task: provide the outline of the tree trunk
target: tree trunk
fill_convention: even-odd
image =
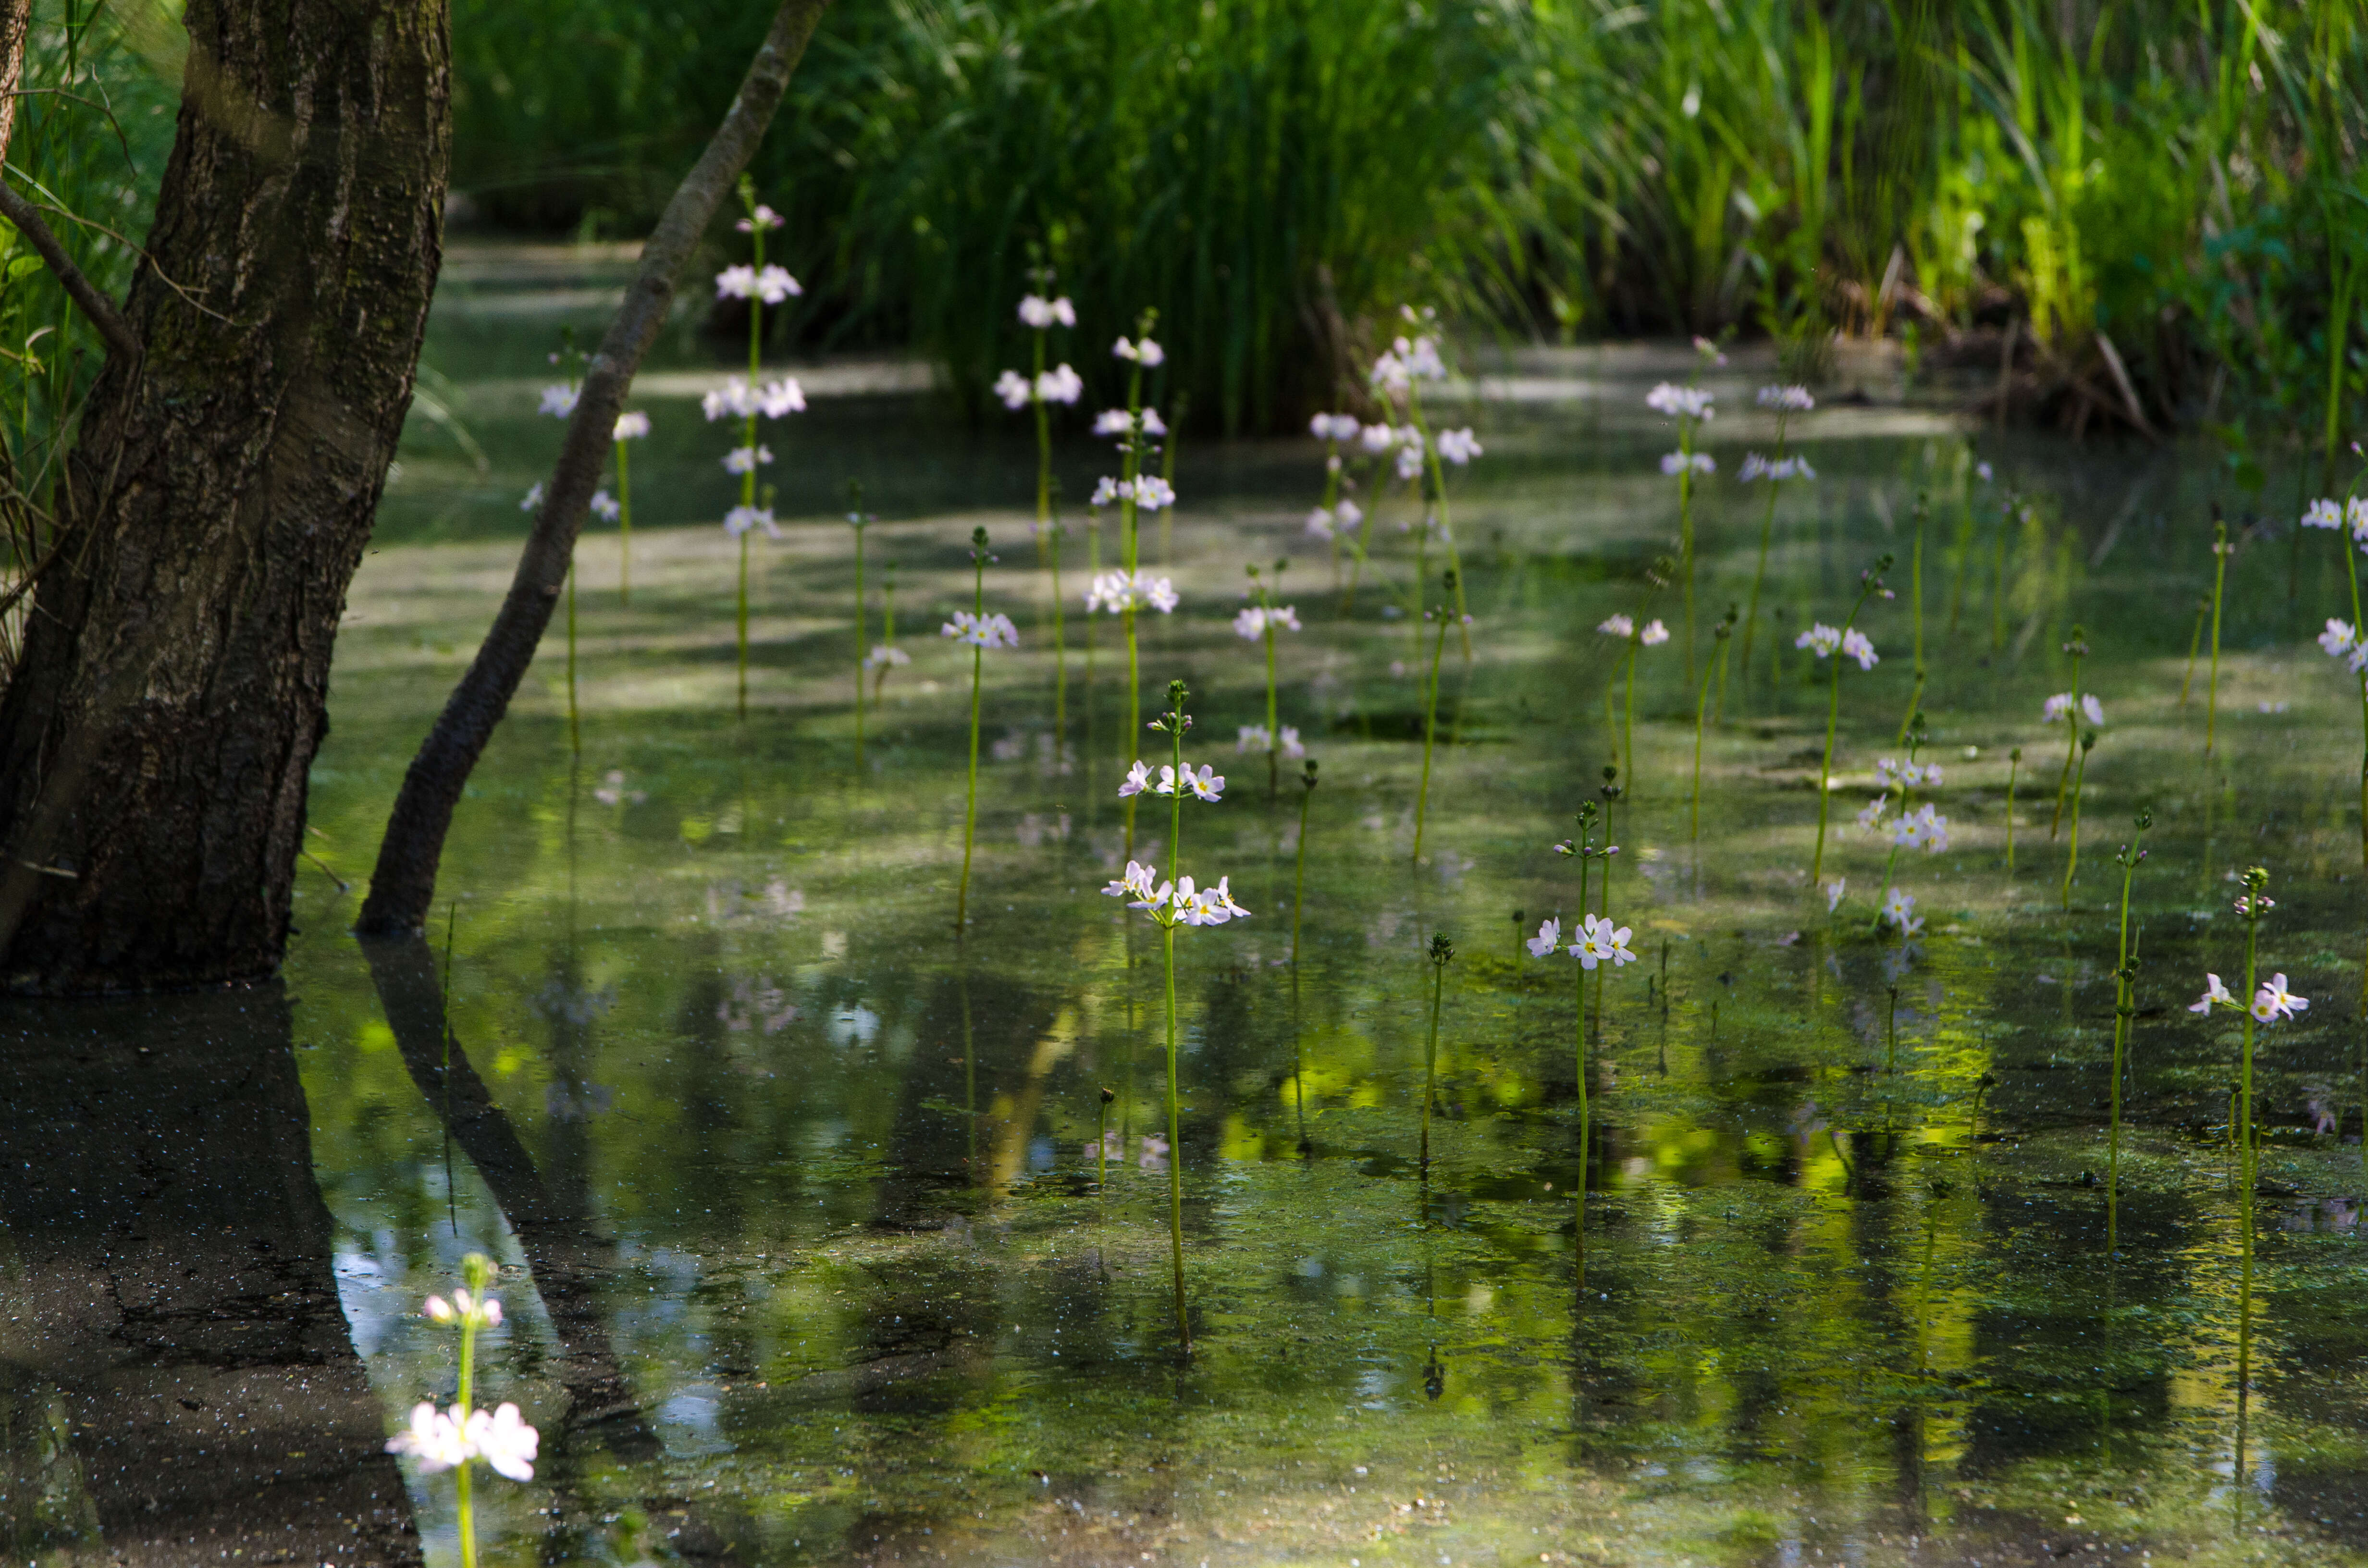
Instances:
[[[323,735],[331,644],[405,415],[438,263],[450,144],[447,0],[190,0],[183,106],[149,244],[126,308],[142,356],[113,358],[95,386],[70,470],[61,555],[38,586],[24,657],[0,705],[0,983],[18,991],[78,992],[208,983],[270,973],[282,955],[310,764]]]
[[[4,160],[10,142],[17,108],[17,95],[21,85],[25,46],[29,28],[30,0],[0,0],[0,160]]]

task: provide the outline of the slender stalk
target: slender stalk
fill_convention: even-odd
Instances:
[[[1131,581],[1138,569],[1138,510],[1133,483],[1139,473],[1141,447],[1144,438],[1142,414],[1142,366],[1139,358],[1132,363],[1128,396],[1130,432],[1123,454],[1120,527],[1121,563]],[[1139,655],[1136,610],[1131,591],[1121,617],[1128,663],[1128,741],[1121,750],[1125,760],[1131,760],[1141,733]],[[1128,796],[1124,804],[1125,849],[1130,860],[1133,853],[1136,797]],[[1156,318],[1156,311],[1146,311],[1140,319],[1138,335],[1147,335]]]
[[[1106,1187],[1108,1116],[1109,1108],[1114,1097],[1114,1092],[1105,1085],[1099,1092],[1098,1106],[1098,1123],[1096,1189],[1099,1196]]]
[[[883,648],[894,649],[895,642],[894,599],[895,581],[894,562],[887,568],[883,584]],[[874,676],[872,699],[876,705],[879,700],[892,660],[883,656]]]
[[[2070,908],[2070,896],[2078,858],[2081,803],[2080,797],[2084,785],[2086,758],[2096,741],[2096,732],[2090,731],[2080,738],[2079,759],[2072,787],[2072,812],[2067,858],[2062,891],[2062,907],[2066,914]]]
[[[959,887],[956,928],[958,935],[965,930],[967,893],[973,853],[981,717],[981,690],[983,676],[983,642],[974,642],[970,716],[963,856]],[[983,576],[987,556],[987,537],[983,527],[973,530],[973,550],[974,571],[973,616],[984,616]]]
[[[1453,956],[1452,943],[1443,935],[1435,935],[1430,944],[1429,957],[1434,968],[1433,995],[1426,1049],[1426,1074],[1424,1097],[1421,1115],[1420,1163],[1426,1173],[1430,1162],[1429,1132],[1435,1087],[1437,1050],[1445,968]]]
[[[1911,599],[1913,631],[1913,689],[1898,734],[1897,744],[1905,745],[1910,726],[1920,710],[1928,676],[1924,644],[1924,603],[1921,588],[1921,565],[1929,515],[1928,497],[1919,491],[1915,507],[1915,530],[1911,556]]]
[[[1818,791],[1818,830],[1809,885],[1816,887],[1821,874],[1823,848],[1827,831],[1830,799],[1830,771],[1838,725],[1839,680],[1844,655],[1838,645],[1829,656],[1832,661],[1827,732],[1822,758]],[[1868,597],[1881,587],[1881,573],[1888,569],[1893,559],[1885,554],[1872,570],[1862,574],[1861,591],[1840,631],[1847,636]]]
[[[2361,828],[2363,868],[2368,868],[2368,665],[2364,665],[2358,676],[2361,688],[2363,733],[2363,756],[2361,790]],[[2346,562],[2355,635],[2362,626],[2358,560],[2362,548],[2368,548],[2368,543],[2355,549],[2347,527],[2339,529],[2336,540]],[[2362,1158],[2368,1159],[2368,1110],[2363,1110]],[[2356,492],[2359,483],[2356,480],[2352,488]]]
[[[748,586],[749,535],[745,528],[739,536],[737,579],[735,605],[737,695],[737,717],[744,723],[746,716],[748,654]]]
[[[1696,567],[1695,540],[1691,506],[1693,484],[1692,458],[1694,435],[1694,420],[1680,419],[1679,440],[1681,465],[1679,472],[1680,511],[1680,566],[1682,584],[1686,684],[1693,685],[1696,665],[1695,638],[1695,587]]]
[[[1633,632],[1630,639],[1622,710],[1622,762],[1632,805],[1639,790],[1640,775],[1634,758],[1634,715],[1635,701],[1634,691],[1638,659],[1641,652],[1640,632]],[[1688,665],[1689,685],[1691,683],[1692,665],[1690,658]],[[1607,815],[1606,830],[1609,835],[1610,826]]]
[[[2082,662],[2089,651],[2081,627],[2076,626],[2069,641],[2063,645],[2064,651],[2071,656],[2073,671],[2071,702],[2065,714],[2067,730],[2067,750],[2060,773],[2054,812],[2051,822],[2050,839],[2054,839],[2061,824],[2066,790],[2071,778],[2080,733],[2081,683]]]
[[[1706,672],[1698,700],[1691,814],[1690,839],[1698,842],[1704,735],[1710,688],[1723,674],[1734,628],[1734,612],[1731,606],[1727,617],[1714,630],[1714,651],[1712,672]]]
[[[1453,594],[1456,618],[1462,630],[1462,652],[1467,661],[1474,655],[1469,631],[1470,619],[1465,599],[1442,462],[1422,411],[1418,382],[1409,385],[1408,401],[1410,415],[1422,440],[1437,504],[1441,533],[1449,551],[1450,585]]]
[[[1748,689],[1752,653],[1756,637],[1756,627],[1766,566],[1772,538],[1772,528],[1782,480],[1770,472],[1768,480],[1769,489],[1745,625],[1743,644],[1739,664],[1739,674]],[[1777,460],[1780,463],[1784,457],[1786,416],[1780,413],[1777,443]]]
[[[864,587],[864,532],[868,520],[861,509],[860,485],[850,481],[851,506],[849,519],[854,534],[854,576],[855,580],[853,633],[856,661],[854,670],[855,718],[855,755],[858,779],[861,778],[865,712],[863,662],[867,651]]]
[[[2199,596],[2196,605],[2196,617],[2191,638],[2191,646],[2180,692],[2180,710],[2184,712],[2189,701],[2192,676],[2200,653],[2203,634],[2210,606],[2209,600]]]
[[[1179,1129],[1178,1064],[1178,1011],[1175,979],[1175,925],[1162,922],[1166,967],[1166,1028],[1171,1251],[1175,1307],[1180,1344],[1188,1354],[1191,1348],[1182,1262],[1181,1187],[1182,1152]],[[1171,797],[1170,866],[1179,886],[1182,874],[1180,810],[1184,796],[1181,738],[1186,727],[1184,710],[1185,686],[1180,680],[1170,683],[1171,712],[1169,725],[1176,785]]]
[[[2239,1141],[2241,1255],[2240,1300],[2240,1341],[2248,1341],[2254,1264],[2256,1162],[2253,1069],[2257,1023],[2249,1005],[2244,1008]],[[2245,987],[2240,996],[2248,1004],[2257,991],[2257,955],[2258,933],[2267,874],[2257,868],[2246,875],[2251,895],[2247,901],[2247,942]]]
[[[571,754],[581,754],[580,721],[577,699],[577,651],[576,602],[574,563],[572,558],[566,579],[565,609],[567,660],[566,676],[568,717]]]
[[[2221,648],[2221,615],[2226,562],[2233,548],[2227,543],[2226,522],[2217,516],[2215,507],[2214,554],[2214,577],[2211,613],[2211,653],[2209,682],[2207,691],[2207,733],[2204,754],[2208,758],[2214,748],[2216,726],[2216,696]]]
[[[2009,775],[2007,790],[2006,809],[2006,836],[2007,875],[2011,879],[2014,864],[2014,814],[2017,778],[2021,753],[2019,746],[2010,750]]]
[[[2135,817],[2134,840],[2119,853],[2123,873],[2119,921],[2119,948],[2115,976],[2117,983],[2110,1103],[2108,1178],[2108,1257],[2117,1252],[2118,1167],[2124,1050],[2135,1012],[2133,999],[2135,963],[2130,937],[2129,915],[2134,872],[2146,855],[2139,844],[2151,823],[2150,812],[2142,812]]]
[[[1439,625],[1428,684],[1423,761],[1418,793],[1412,859],[1417,866],[1420,864],[1427,810],[1428,787],[1430,779],[1436,723],[1436,710],[1448,618],[1447,607],[1443,601],[1439,611]],[[1456,574],[1451,568],[1446,574],[1446,585],[1452,592],[1456,585]]]
[[[1291,965],[1295,974],[1299,963],[1301,920],[1304,906],[1308,827],[1313,791],[1317,783],[1318,767],[1316,760],[1311,757],[1304,760],[1303,803],[1296,855],[1296,871],[1292,929]]]
[[[620,532],[620,605],[630,605],[631,495],[628,442],[620,439],[614,443],[619,483]]]
[[[2009,525],[2016,512],[2010,497],[2003,506],[1994,540],[1994,574],[1991,609],[1992,653],[2002,652],[2005,646],[2005,593]]]

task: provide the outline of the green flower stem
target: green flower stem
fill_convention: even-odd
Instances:
[[[860,493],[855,496],[851,522],[854,533],[854,571],[855,580],[853,632],[856,658],[854,676],[855,699],[855,748],[858,779],[861,775],[861,759],[865,716],[863,662],[865,656],[864,530],[866,525],[860,509],[861,502]]]
[[[1443,991],[1444,964],[1434,960],[1434,981],[1432,1004],[1426,1046],[1426,1067],[1425,1090],[1420,1120],[1420,1165],[1427,1173],[1430,1162],[1430,1129],[1432,1103],[1435,1094],[1437,1044]]]
[[[2208,758],[2214,748],[2216,728],[2216,697],[2221,642],[2221,613],[2226,562],[2231,548],[2227,545],[2226,521],[2214,517],[2214,579],[2211,609],[2211,652],[2209,682],[2207,691],[2207,733],[2204,754]]]
[[[1819,806],[1817,836],[1810,880],[1811,888],[1816,887],[1821,874],[1823,848],[1827,831],[1830,799],[1830,769],[1838,726],[1839,678],[1845,656],[1839,645],[1829,656],[1832,661],[1827,729],[1821,766],[1818,796]],[[1861,593],[1840,631],[1846,635],[1853,628],[1856,617],[1877,585],[1879,570],[1887,569],[1888,557],[1884,557],[1884,566],[1865,574]]]
[[[2095,732],[2089,732],[2081,741],[2078,766],[2072,786],[2072,810],[2067,858],[2062,890],[2062,907],[2066,914],[2070,908],[2070,896],[2078,858],[2081,807],[2080,794],[2084,785],[2086,758],[2095,741]]]
[[[1632,805],[1640,790],[1640,774],[1634,763],[1633,733],[1636,669],[1641,649],[1641,628],[1630,637],[1622,712],[1622,765],[1628,798]],[[1692,671],[1691,656],[1688,663],[1689,685]],[[1607,841],[1611,831],[1608,812],[1606,822]]]
[[[1999,522],[1994,537],[1994,574],[1991,608],[1992,653],[2002,652],[2005,646],[2005,592],[2009,523],[2015,514],[2011,500],[2001,508]]]
[[[973,853],[981,716],[981,690],[983,676],[983,645],[974,643],[969,734],[963,857],[959,886],[956,927],[958,935],[965,930],[967,892]],[[973,544],[974,582],[973,615],[983,615],[983,578],[986,554],[983,528],[975,533]]]
[[[620,593],[621,605],[630,605],[631,490],[628,448],[627,441],[619,440],[614,443],[619,483],[620,556]]]
[[[1772,526],[1782,481],[1771,474],[1769,480],[1769,492],[1749,598],[1738,672],[1748,689],[1752,652],[1756,636],[1756,626],[1767,562],[1772,538]],[[1780,413],[1776,447],[1777,461],[1782,461],[1785,452],[1787,415]]]
[[[2055,837],[2061,824],[2066,790],[2072,776],[2076,754],[2078,748],[2081,687],[2081,667],[2086,649],[2080,628],[2075,627],[2069,649],[2072,658],[2073,672],[2071,703],[2066,713],[2067,731],[2067,750],[2060,773],[2050,832],[2051,841]]]
[[[1351,543],[1352,563],[1350,577],[1339,608],[1344,618],[1352,613],[1355,596],[1361,580],[1361,573],[1369,556],[1374,525],[1381,503],[1386,498],[1387,482],[1384,473],[1385,460],[1378,456],[1369,467],[1367,491],[1372,501],[1366,508],[1357,539]]]
[[[2151,818],[2142,813],[2136,820],[2136,834],[2123,854],[2123,876],[2120,908],[2115,1032],[2112,1058],[2112,1076],[2109,1100],[2108,1215],[2108,1257],[2117,1251],[2118,1164],[2124,1051],[2134,1010],[2134,954],[2131,946],[2129,918],[2132,887],[2135,868],[2143,858],[2139,844]]]
[[[1417,803],[1412,859],[1416,865],[1420,864],[1426,818],[1428,790],[1431,773],[1437,703],[1448,616],[1443,601],[1439,613],[1439,624],[1428,684],[1423,761]],[[1452,570],[1447,574],[1449,588],[1454,587],[1455,574]]]
[[[1897,744],[1904,745],[1915,717],[1921,710],[1928,675],[1924,646],[1924,603],[1921,589],[1921,566],[1929,514],[1927,497],[1919,491],[1915,510],[1916,525],[1911,554],[1911,591],[1913,635],[1913,690],[1898,733]]]
[[[2184,712],[2189,701],[2192,677],[2202,645],[2202,638],[2209,610],[2209,601],[2199,597],[2196,607],[2197,612],[2191,637],[2191,646],[2180,692],[2180,710]]]
[[[1179,1341],[1185,1352],[1191,1349],[1182,1260],[1181,1187],[1182,1152],[1179,1128],[1178,1063],[1178,1010],[1175,974],[1175,924],[1163,922],[1166,987],[1167,1106],[1168,1131],[1171,1260],[1175,1307]],[[1186,791],[1182,786],[1181,736],[1184,731],[1183,683],[1171,684],[1172,708],[1169,725],[1177,786],[1171,797],[1170,878],[1181,885],[1180,808]]]
[[[1122,567],[1131,578],[1138,567],[1137,508],[1131,486],[1138,472],[1141,439],[1142,369],[1139,360],[1133,363],[1129,381],[1128,403],[1131,432],[1122,460],[1123,496],[1121,502],[1120,532]],[[1130,602],[1121,616],[1128,661],[1128,738],[1121,749],[1121,763],[1132,763],[1141,734],[1139,654],[1135,608]],[[1124,804],[1124,833],[1126,856],[1133,859],[1137,797],[1128,796]],[[1147,312],[1143,330],[1147,334],[1150,316]]]
[[[2009,771],[2006,800],[2006,840],[2007,873],[2009,878],[2013,875],[2014,853],[2014,812],[2017,779],[2021,748],[2016,747],[2010,752]]]
[[[2257,941],[2265,877],[2248,878],[2246,970],[2242,1047],[2240,1148],[2240,1216],[2241,1238],[2240,1314],[2240,1356],[2248,1346],[2254,1258],[2256,1160],[2253,1100],[2253,1064],[2257,1024],[2248,1002],[2257,990]]]
[[[1729,619],[1717,629],[1713,671],[1705,674],[1698,701],[1693,767],[1690,838],[1698,843],[1702,761],[1709,694],[1712,684],[1720,683],[1725,670],[1732,627],[1732,610],[1730,607]]]
[[[1418,385],[1409,385],[1408,410],[1422,440],[1438,506],[1441,531],[1448,548],[1456,616],[1462,631],[1463,655],[1468,660],[1473,656],[1468,612],[1442,463],[1429,432],[1421,404]]]
[[[1059,551],[1061,540],[1053,508],[1053,489],[1048,409],[1039,391],[1044,371],[1046,331],[1039,330],[1033,334],[1033,378],[1030,382],[1030,397],[1039,448],[1036,520],[1040,554],[1049,558],[1053,588],[1055,665],[1055,736],[1065,727],[1065,643],[1064,609],[1061,589]]]
[[[1304,904],[1308,827],[1312,797],[1317,776],[1315,761],[1309,759],[1305,765],[1300,830],[1296,853],[1296,871],[1292,929],[1291,965],[1295,974],[1299,963],[1301,920]]]
[[[580,722],[577,699],[577,631],[576,602],[573,550],[566,579],[566,602],[565,608],[567,659],[566,677],[568,718],[571,753],[580,755],[581,747]]]
[[[1680,567],[1682,582],[1686,684],[1692,685],[1696,669],[1694,613],[1696,565],[1694,528],[1691,509],[1693,482],[1691,461],[1695,432],[1693,419],[1681,419],[1679,433],[1679,454],[1684,460],[1679,472],[1680,511]],[[1634,781],[1632,768],[1631,786]]]
[[[738,560],[735,604],[737,699],[737,713],[739,720],[745,722],[746,712],[748,651],[748,582],[749,540],[748,531],[744,529],[738,540]]]
[[[894,567],[892,560],[883,585],[883,647],[894,648],[895,641],[894,601]],[[889,661],[883,660],[873,676],[872,700],[875,704],[879,701],[890,665]]]

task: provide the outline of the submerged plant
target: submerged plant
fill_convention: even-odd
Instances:
[[[2114,976],[2116,981],[2115,1029],[2111,1066],[2107,1189],[2108,1217],[2108,1256],[2113,1255],[2117,1234],[2118,1169],[2124,1050],[2135,1014],[2133,986],[2138,964],[2130,932],[2131,891],[2135,871],[2148,855],[2140,843],[2151,824],[2151,812],[2141,810],[2134,819],[2134,838],[2117,851],[2116,861],[2123,869],[2119,921],[2119,946]]]
[[[1748,692],[1748,680],[1761,594],[1781,484],[1793,478],[1814,481],[1817,476],[1806,460],[1786,455],[1788,424],[1793,414],[1813,411],[1816,403],[1804,385],[1770,385],[1761,387],[1757,394],[1759,406],[1775,410],[1778,423],[1774,459],[1764,459],[1755,452],[1746,455],[1737,476],[1745,484],[1764,480],[1769,489],[1744,630],[1738,670]]]
[[[1838,725],[1840,673],[1843,657],[1856,660],[1862,671],[1871,671],[1879,659],[1870,641],[1854,628],[1856,618],[1871,596],[1891,597],[1881,575],[1891,567],[1893,558],[1887,553],[1861,574],[1861,586],[1851,611],[1839,629],[1816,621],[1795,639],[1795,646],[1812,651],[1816,658],[1833,660],[1827,728],[1818,785],[1818,829],[1810,878],[1813,886],[1821,877],[1823,849],[1827,827],[1832,759]]]
[[[1275,606],[1272,594],[1289,562],[1283,559],[1274,562],[1272,582],[1262,576],[1257,564],[1246,568],[1257,603],[1241,610],[1232,622],[1236,634],[1245,640],[1262,642],[1266,675],[1266,725],[1242,728],[1237,749],[1247,749],[1253,739],[1262,742],[1269,764],[1270,802],[1279,791],[1279,757],[1301,755],[1297,733],[1280,725],[1278,702],[1277,630],[1301,631],[1294,606]]]
[[[982,527],[973,529],[971,551],[974,572],[973,608],[969,611],[957,610],[940,628],[941,635],[971,647],[973,655],[963,857],[959,884],[956,931],[965,930],[967,893],[974,841],[984,653],[989,649],[1018,647],[1017,631],[1008,617],[998,612],[989,616],[984,609],[984,566],[995,558],[989,551],[987,531]]]
[[[1454,959],[1453,943],[1443,934],[1434,934],[1427,952],[1434,972],[1431,1004],[1426,1048],[1426,1080],[1420,1123],[1420,1165],[1427,1174],[1430,1161],[1429,1136],[1432,1105],[1435,1096],[1437,1049],[1446,966]]]
[[[474,1406],[473,1360],[478,1333],[504,1321],[500,1301],[486,1293],[495,1269],[490,1257],[472,1252],[462,1261],[466,1287],[454,1291],[450,1301],[437,1295],[427,1298],[423,1312],[433,1324],[460,1329],[456,1399],[450,1410],[438,1412],[431,1402],[423,1401],[413,1408],[406,1428],[385,1442],[386,1452],[414,1457],[424,1474],[450,1469],[454,1471],[462,1568],[474,1568],[477,1561],[472,1492],[472,1463],[481,1459],[502,1476],[518,1482],[531,1480],[539,1448],[538,1430],[522,1420],[518,1404],[505,1402],[491,1413]]]
[[[1438,631],[1427,683],[1423,760],[1418,790],[1412,859],[1420,865],[1436,726],[1436,719],[1444,643],[1449,616],[1444,600],[1436,614]],[[1452,567],[1444,574],[1443,586],[1451,597],[1455,595],[1458,587],[1457,574]],[[1426,611],[1426,619],[1434,613]]]
[[[1128,898],[1127,907],[1144,910],[1161,928],[1166,974],[1167,1111],[1168,1127],[1171,1256],[1176,1321],[1180,1344],[1188,1353],[1191,1346],[1182,1263],[1181,1183],[1182,1147],[1179,1131],[1175,937],[1179,927],[1220,925],[1250,913],[1233,900],[1226,877],[1221,876],[1212,887],[1197,888],[1192,878],[1179,874],[1174,881],[1161,882],[1155,868],[1130,860],[1123,876],[1104,887],[1105,895]],[[1224,781],[1204,765],[1196,776],[1181,758],[1181,737],[1191,722],[1183,704],[1189,688],[1178,679],[1168,687],[1170,709],[1150,726],[1171,736],[1171,763],[1161,767],[1159,783],[1152,785],[1146,765],[1137,758],[1121,792],[1128,800],[1147,790],[1167,796],[1171,802],[1170,865],[1181,867],[1181,805],[1187,794],[1208,804],[1220,801]]]

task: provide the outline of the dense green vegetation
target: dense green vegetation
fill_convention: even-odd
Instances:
[[[1986,0],[1945,6],[1930,0],[1657,0],[1344,6],[1297,0],[844,0],[827,22],[762,169],[767,195],[791,213],[809,310],[793,329],[819,342],[911,343],[942,358],[973,394],[1018,348],[1008,307],[1040,251],[1087,311],[1080,359],[1156,304],[1198,406],[1236,428],[1285,421],[1334,395],[1349,343],[1407,297],[1521,335],[1569,338],[1666,331],[1889,334],[1995,371],[2014,332],[2017,403],[2048,418],[2184,423],[2259,420],[2324,441],[2362,384],[2354,256],[2368,234],[2359,162],[2368,46],[2351,0]],[[713,0],[657,10],[601,0],[561,7],[460,0],[457,182],[500,221],[635,233],[730,93],[762,17]],[[2137,402],[2123,393],[2098,333],[2113,344]]]

